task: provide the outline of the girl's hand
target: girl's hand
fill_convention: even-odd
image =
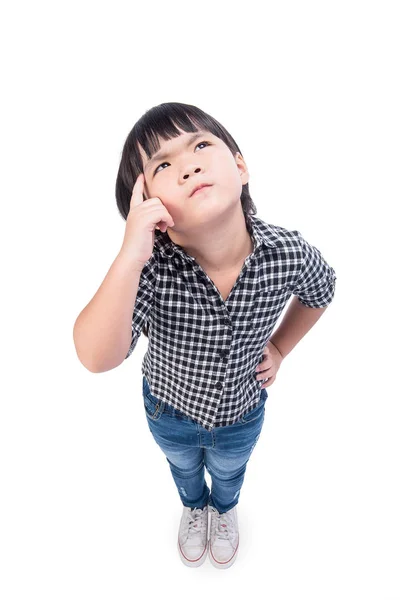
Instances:
[[[276,375],[279,369],[282,362],[283,358],[281,354],[277,348],[271,341],[268,341],[263,354],[264,360],[257,366],[257,375],[256,379],[261,380],[268,379],[268,382],[261,385],[260,390],[270,386],[276,379]]]
[[[170,227],[174,227],[174,221],[159,197],[155,197],[144,200],[144,176],[141,172],[137,178],[133,188],[130,203],[130,209],[126,221],[125,234],[120,254],[128,256],[131,261],[139,268],[143,268],[153,253],[155,238],[154,230],[157,228],[164,232]]]

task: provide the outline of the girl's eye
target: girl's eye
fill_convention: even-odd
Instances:
[[[158,165],[158,166],[155,170],[153,174],[154,175],[156,174],[159,168],[160,167],[166,164],[170,164],[165,162]],[[204,144],[209,145],[210,145],[210,143],[206,141],[204,141],[199,143],[194,147],[197,148],[197,146]]]

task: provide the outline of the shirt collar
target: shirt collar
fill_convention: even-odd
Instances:
[[[260,246],[264,245],[270,248],[276,247],[282,244],[280,239],[273,226],[270,225],[254,215],[249,214],[247,217],[249,228],[249,232],[252,238],[254,246],[254,254]],[[174,243],[169,237],[167,233],[162,232],[159,230],[155,230],[155,238],[154,249],[164,256],[171,257],[175,254],[177,254],[187,258],[188,256],[182,247]]]

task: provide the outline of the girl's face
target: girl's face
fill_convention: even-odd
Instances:
[[[165,206],[174,221],[173,231],[185,233],[195,232],[197,228],[223,217],[224,212],[240,201],[242,186],[248,183],[249,177],[246,164],[238,151],[234,156],[226,144],[219,138],[207,131],[188,133],[182,131],[181,136],[168,140],[160,139],[161,144],[160,149],[149,162],[143,149],[139,148],[142,156],[145,181],[145,199],[158,197]],[[203,183],[211,185],[191,196],[193,189]]]

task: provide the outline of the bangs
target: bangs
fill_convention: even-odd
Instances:
[[[202,130],[208,131],[221,138],[222,131],[218,131],[211,119],[206,114],[192,106],[176,103],[167,103],[155,107],[146,113],[136,124],[132,130],[138,157],[140,156],[140,167],[143,172],[143,163],[140,153],[139,145],[142,147],[149,161],[160,148],[160,138],[166,141],[180,136],[182,132],[189,133],[193,133]]]

